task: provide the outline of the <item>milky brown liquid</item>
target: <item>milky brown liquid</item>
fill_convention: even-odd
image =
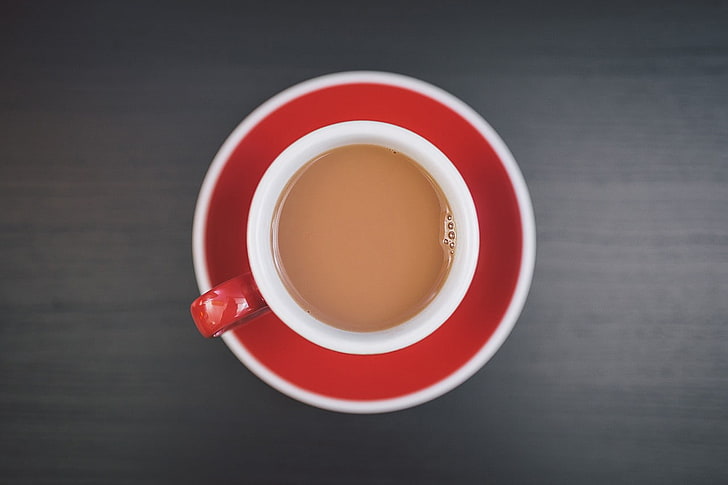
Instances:
[[[291,180],[278,201],[272,233],[275,260],[283,280],[294,299],[317,319],[335,327],[352,331],[377,331],[402,323],[418,313],[434,298],[446,278],[454,252],[454,221],[444,195],[428,174],[410,158],[387,148],[374,145],[350,145],[332,150],[307,163]]]

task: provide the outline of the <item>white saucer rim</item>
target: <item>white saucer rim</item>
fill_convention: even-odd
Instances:
[[[512,154],[495,130],[475,111],[453,95],[424,81],[400,74],[374,71],[351,71],[324,75],[294,85],[272,97],[248,115],[227,138],[213,160],[203,182],[197,201],[193,224],[193,262],[197,283],[201,294],[212,287],[205,255],[205,231],[210,200],[220,174],[226,162],[240,141],[260,122],[272,112],[304,94],[337,85],[360,83],[386,84],[404,88],[432,98],[455,111],[483,135],[501,160],[514,188],[521,216],[523,241],[520,270],[515,290],[507,309],[492,336],[468,362],[445,378],[420,390],[398,397],[374,400],[353,400],[330,397],[301,388],[273,372],[248,351],[232,331],[222,335],[222,339],[239,360],[263,381],[284,394],[305,403],[324,409],[345,413],[366,414],[390,412],[417,406],[441,396],[463,383],[487,363],[506,340],[522,311],[532,282],[536,250],[535,223],[530,195],[522,174]]]

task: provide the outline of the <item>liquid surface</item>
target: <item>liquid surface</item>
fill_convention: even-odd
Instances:
[[[388,148],[372,145],[350,145],[327,152],[304,165],[291,180],[279,199],[272,233],[275,259],[283,280],[294,299],[317,319],[335,327],[352,331],[373,331],[385,329],[404,322],[421,311],[439,291],[448,273],[455,246],[454,222],[444,195],[427,173],[411,159]]]

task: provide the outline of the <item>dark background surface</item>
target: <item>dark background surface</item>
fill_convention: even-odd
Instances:
[[[3,2],[0,7],[0,477],[1,483],[728,483],[728,3],[709,1],[672,4],[663,2],[493,3],[354,2],[350,5],[291,3],[140,4]],[[483,115],[504,138],[521,166],[534,202],[538,242],[534,282],[524,312],[506,344],[484,368],[456,390],[421,407],[384,415],[358,416],[322,411],[291,400],[257,379],[218,341],[203,341],[188,316],[188,302],[197,295],[191,260],[191,223],[197,192],[210,161],[227,135],[246,114],[278,91],[315,75],[351,69],[387,70],[418,77],[450,91]]]

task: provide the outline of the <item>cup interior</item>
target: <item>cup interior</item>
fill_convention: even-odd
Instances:
[[[348,121],[327,126],[309,133],[288,146],[272,163],[261,179],[253,197],[248,218],[247,237],[248,254],[252,273],[261,293],[272,310],[282,321],[301,336],[318,345],[335,351],[353,354],[376,354],[389,352],[404,348],[425,338],[437,329],[455,310],[465,295],[475,272],[479,248],[479,227],[474,203],[468,187],[453,164],[440,150],[427,140],[414,132],[392,124],[372,121]],[[289,293],[279,275],[273,255],[271,231],[278,199],[293,175],[304,165],[319,155],[335,148],[353,144],[375,144],[396,150],[415,160],[436,181],[447,199],[456,221],[458,233],[458,248],[446,280],[433,300],[418,314],[397,326],[384,330],[369,332],[355,332],[338,329],[318,320],[302,309]]]

